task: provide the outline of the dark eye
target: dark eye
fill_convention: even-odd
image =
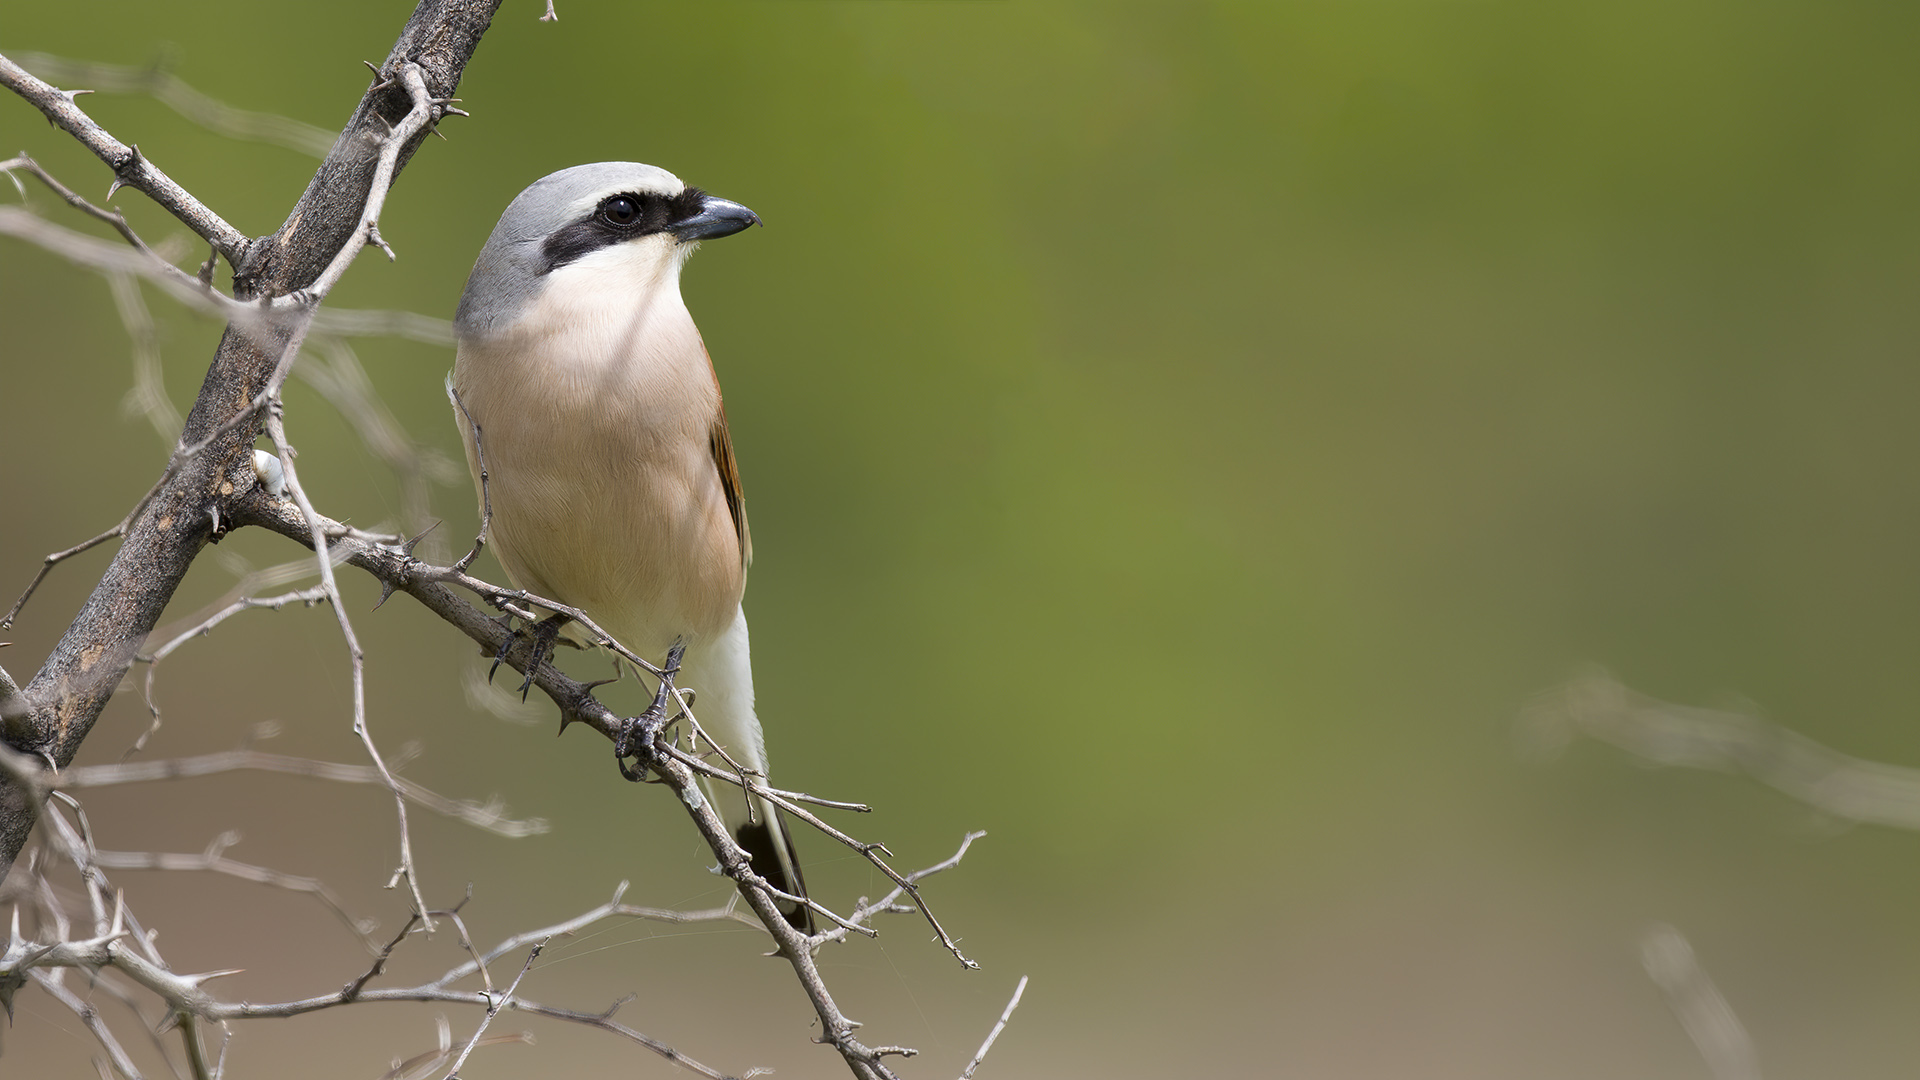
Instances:
[[[610,198],[602,205],[601,212],[603,217],[612,224],[619,226],[632,225],[640,217],[640,208],[636,200],[623,195]]]

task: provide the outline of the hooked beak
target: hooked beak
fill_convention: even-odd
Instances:
[[[709,195],[703,198],[701,211],[693,216],[675,224],[669,230],[681,243],[728,236],[754,225],[762,225],[761,219],[752,211],[743,205],[721,198]]]

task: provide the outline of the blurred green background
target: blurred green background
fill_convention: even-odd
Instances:
[[[947,856],[967,828],[991,833],[928,896],[984,970],[962,973],[909,917],[823,956],[844,1006],[871,1041],[919,1046],[908,1076],[957,1075],[1023,973],[1035,981],[981,1076],[1703,1077],[1708,1071],[1638,963],[1638,940],[1658,920],[1686,932],[1775,1075],[1909,1076],[1920,1000],[1919,836],[1832,824],[1743,778],[1649,769],[1593,743],[1543,765],[1516,753],[1511,725],[1525,701],[1594,661],[1653,696],[1691,704],[1743,700],[1824,743],[1873,759],[1920,762],[1920,500],[1916,500],[1920,221],[1915,9],[1851,2],[751,3],[560,3],[558,24],[522,0],[503,10],[460,87],[467,109],[404,172],[381,225],[400,260],[361,259],[332,302],[449,315],[498,211],[533,178],[585,160],[644,159],[760,212],[768,228],[706,246],[685,285],[725,386],[757,544],[748,608],[776,782],[878,807],[850,825],[917,867]],[[451,904],[473,882],[472,932],[486,940],[583,911],[630,877],[635,903],[710,904],[727,895],[664,792],[620,783],[598,738],[495,719],[462,690],[481,660],[404,597],[370,613],[376,590],[349,574],[379,738],[424,745],[408,777],[552,822],[548,836],[508,841],[416,814],[428,899]],[[122,412],[131,349],[104,282],[26,244],[0,238],[0,589],[10,599],[43,556],[112,524],[160,470],[166,446]],[[10,5],[0,47],[137,65],[157,59],[216,99],[337,129],[404,20],[406,4],[164,4]],[[621,926],[553,947],[522,985],[527,997],[593,1010],[634,991],[621,1019],[723,1070],[842,1076],[789,977],[746,930]],[[246,830],[235,857],[329,880],[355,912],[398,926],[391,803],[369,789],[235,775],[86,795],[102,847],[196,852],[224,828]],[[269,718],[284,730],[267,748],[351,762],[346,661],[330,612],[253,613],[176,654],[157,679],[167,719],[147,758],[227,749]],[[350,937],[307,900],[222,878],[119,873],[178,969],[247,968],[220,992],[258,1000],[326,992],[366,966]],[[82,105],[250,235],[276,229],[313,168],[299,153],[211,136],[143,96],[100,94]],[[238,1029],[232,1075],[370,1076],[434,1043],[430,1006],[367,1006]],[[287,420],[319,506],[367,527],[400,520],[399,485],[318,393],[295,384]],[[503,1017],[541,1041],[479,1052],[466,1075],[675,1075],[671,1066],[606,1035]],[[356,342],[374,385],[412,439],[457,460],[440,346]],[[7,1075],[88,1075],[89,1038],[57,1004],[23,993],[0,1062]],[[24,678],[58,637],[107,555],[61,568],[30,606],[0,661]],[[96,198],[109,173],[17,100],[0,101],[0,151],[25,150]],[[176,407],[190,403],[219,329],[150,293]],[[183,617],[234,587],[236,569],[295,558],[283,540],[237,534],[200,561],[175,607]],[[805,836],[809,883],[833,905],[881,888],[859,861]],[[82,760],[114,761],[147,722],[134,673]],[[430,493],[447,544],[471,536],[477,519],[464,475]],[[459,962],[447,933],[412,945],[394,982]],[[179,232],[137,193],[115,198],[151,240]],[[27,202],[63,225],[93,227],[30,184]]]

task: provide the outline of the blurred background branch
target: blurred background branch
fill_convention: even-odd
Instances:
[[[198,91],[170,71],[170,56],[162,52],[148,66],[136,67],[60,57],[27,51],[13,54],[13,58],[22,68],[48,82],[85,88],[92,93],[141,93],[150,95],[184,117],[225,138],[272,143],[315,158],[323,158],[333,146],[334,134],[312,125],[278,115],[236,108]]]
[[[1670,704],[1635,692],[1603,672],[1593,671],[1538,699],[1522,714],[1521,731],[1525,746],[1535,754],[1556,755],[1577,735],[1614,745],[1652,764],[1742,773],[1822,813],[1844,821],[1920,830],[1920,769],[1864,760],[1835,751],[1784,727],[1748,713]]]

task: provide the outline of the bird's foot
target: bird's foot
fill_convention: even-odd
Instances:
[[[511,626],[512,616],[502,616],[508,625],[509,635],[502,643],[488,672],[489,684],[499,666],[506,661],[516,642],[524,635],[529,639],[530,652],[523,682],[518,689],[523,701],[527,699],[534,677],[534,672],[552,656],[561,628],[568,620],[566,616],[556,614],[525,629],[516,629]]]
[[[678,715],[670,719],[667,712],[669,702],[674,700],[674,678],[678,673],[685,645],[677,642],[670,648],[654,700],[641,714],[627,719],[615,741],[616,765],[627,780],[637,782],[644,779],[650,762],[657,756],[656,743],[661,733]],[[627,758],[635,758],[635,765],[628,765]]]

